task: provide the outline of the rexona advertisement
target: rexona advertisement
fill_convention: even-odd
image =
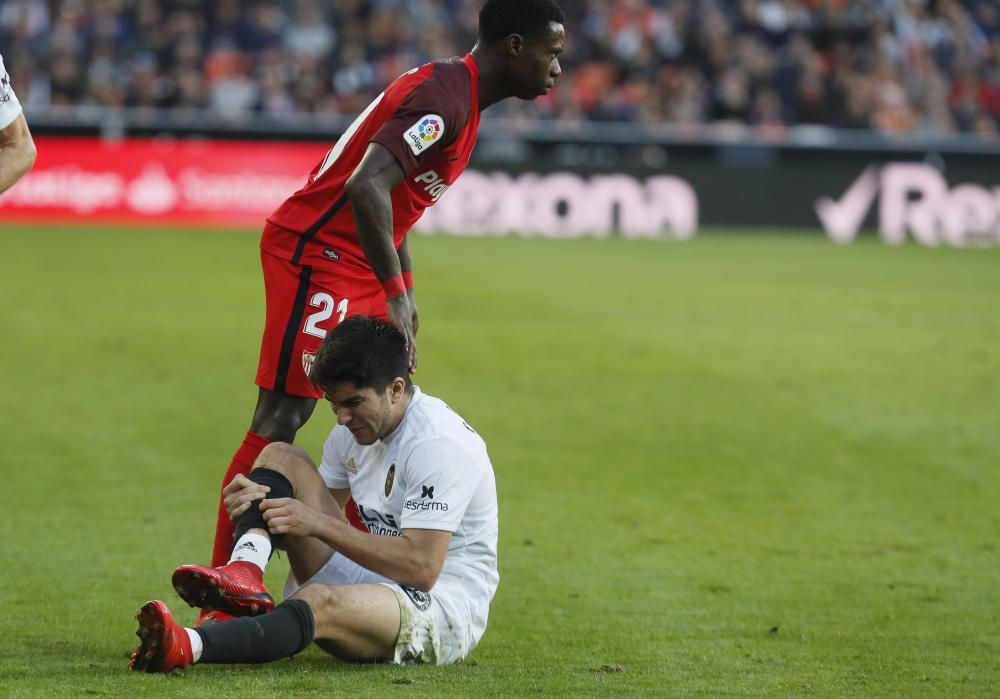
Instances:
[[[623,174],[580,176],[568,173],[510,175],[502,172],[484,173],[468,169],[450,188],[440,202],[426,210],[416,227],[419,231],[471,236],[496,236],[509,234],[555,238],[608,237],[615,231],[625,238],[658,238],[689,239],[695,234],[698,226],[698,199],[692,187],[682,179],[670,176],[653,176],[642,179]]]
[[[1000,185],[990,188],[977,184],[967,183],[950,186],[939,170],[925,163],[890,163],[881,166],[873,165],[864,170],[839,198],[823,197],[815,203],[815,211],[827,235],[837,243],[849,243],[855,238],[877,199],[876,219],[880,239],[889,244],[899,244],[910,238],[920,244],[930,246],[941,245],[962,246],[1000,244]]]
[[[135,139],[109,143],[95,138],[36,138],[39,154],[35,167],[0,200],[0,220],[60,220],[160,224],[263,227],[265,218],[289,195],[304,185],[309,174],[329,149],[329,144]],[[581,176],[565,173],[515,175],[468,170],[449,188],[428,172],[415,176],[441,198],[415,226],[418,232],[473,236],[516,235],[561,238],[622,236],[628,238],[691,238],[698,227],[698,200],[690,184],[671,175],[639,178],[623,174]]]

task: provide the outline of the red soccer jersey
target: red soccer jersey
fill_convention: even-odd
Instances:
[[[268,252],[302,265],[338,263],[343,269],[354,268],[355,273],[372,273],[361,246],[350,207],[343,186],[358,166],[370,142],[376,142],[388,149],[401,164],[406,178],[391,193],[394,247],[402,245],[406,234],[427,206],[432,205],[465,169],[475,144],[479,123],[478,88],[478,66],[471,54],[459,59],[432,62],[401,75],[360,114],[311,173],[305,185],[275,210],[267,220],[284,230],[268,230],[260,245]]]

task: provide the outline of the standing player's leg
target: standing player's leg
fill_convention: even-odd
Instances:
[[[298,431],[311,416],[320,393],[309,384],[306,372],[310,353],[315,351],[327,329],[335,325],[336,316],[331,313],[320,319],[310,304],[329,295],[328,290],[318,289],[316,282],[320,276],[329,283],[330,275],[318,275],[311,266],[298,265],[262,251],[261,260],[265,288],[266,316],[256,380],[259,389],[257,402],[249,429],[223,477],[220,491],[237,475],[248,475],[263,447],[276,441],[292,443]],[[222,504],[220,493],[216,531],[211,561],[214,567],[225,564],[232,549],[234,528]],[[325,306],[319,306],[322,315]]]
[[[260,387],[258,400],[249,431],[231,463],[221,484],[224,488],[237,474],[248,475],[259,453],[268,443],[278,441],[292,443],[298,430],[310,417],[321,392],[308,382],[308,370],[313,356],[326,333],[346,316],[364,314],[384,318],[386,310],[384,293],[375,276],[360,278],[348,276],[338,269],[296,264],[262,251],[261,256],[267,306],[266,319],[256,383]],[[232,549],[234,529],[222,505],[221,496],[211,565],[218,566],[225,564]],[[366,530],[352,502],[346,509],[351,525]]]
[[[310,417],[315,407],[316,399],[286,394],[260,387],[258,398],[250,428],[225,473],[222,484],[223,488],[238,475],[248,475],[260,452],[271,442],[293,442],[298,431]],[[212,566],[222,565],[227,561],[233,545],[234,527],[223,506],[220,498],[212,560]]]

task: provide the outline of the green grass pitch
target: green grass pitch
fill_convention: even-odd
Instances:
[[[500,585],[485,639],[465,664],[450,668],[340,665],[315,649],[268,667],[199,667],[170,676],[138,676],[126,671],[138,607],[150,598],[166,599],[184,622],[195,616],[173,594],[168,580],[174,565],[208,558],[218,482],[249,421],[263,304],[255,233],[158,230],[2,227],[0,231],[0,336],[3,514],[1,518],[0,694],[7,696],[366,696],[996,697],[1000,688],[1000,251],[885,247],[869,239],[839,248],[820,236],[706,232],[690,243],[419,238],[413,242],[421,320],[419,385],[454,406],[485,436],[497,472],[501,510]],[[297,441],[316,456],[333,419],[322,404]],[[267,577],[277,587],[285,564],[277,561]]]

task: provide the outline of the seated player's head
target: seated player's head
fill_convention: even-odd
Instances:
[[[347,427],[360,444],[372,444],[393,430],[405,412],[406,400],[412,390],[408,370],[408,355],[405,338],[399,330],[385,321],[365,316],[353,316],[345,319],[327,334],[318,351],[310,373],[310,381],[322,390],[338,416],[338,423]]]
[[[522,99],[532,99],[547,93],[561,74],[558,57],[564,46],[565,36],[563,12],[553,0],[487,0],[479,14],[479,32],[477,44],[495,51],[503,60],[511,94]]]

